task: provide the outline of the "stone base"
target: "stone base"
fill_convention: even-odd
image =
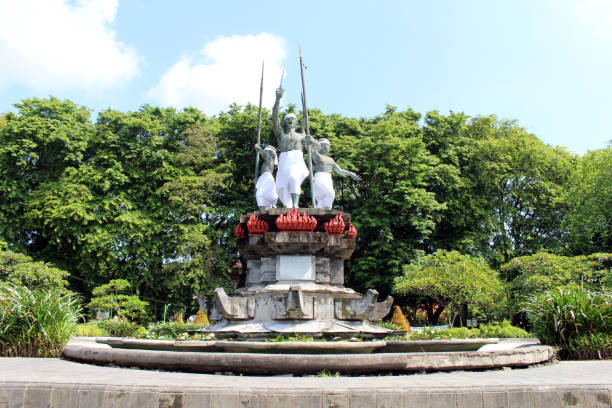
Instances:
[[[390,310],[393,300],[390,296],[384,302],[377,302],[378,291],[370,289],[364,296],[344,286],[344,261],[350,257],[355,249],[355,229],[350,220],[350,215],[326,209],[297,209],[281,209],[242,214],[239,228],[237,248],[247,263],[246,286],[229,295],[223,288],[215,288],[215,301],[208,317],[214,321],[222,321],[206,330],[221,338],[268,338],[280,335],[297,336],[382,338],[394,332],[370,323],[381,320]]]

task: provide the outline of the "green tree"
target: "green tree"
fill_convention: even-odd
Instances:
[[[461,254],[456,251],[447,251],[441,250],[434,254],[425,256],[403,268],[403,275],[395,279],[393,289],[394,293],[403,294],[423,295],[432,299],[446,310],[449,316],[449,325],[453,323],[466,304],[471,310],[472,314],[478,317],[493,317],[498,311],[499,303],[503,298],[503,286],[496,271],[492,270],[484,259]],[[466,316],[461,316],[461,320],[465,321]]]
[[[563,149],[548,146],[513,122],[499,121],[492,117],[475,118],[470,124],[469,131],[474,139],[473,152],[467,172],[470,187],[469,194],[479,202],[475,205],[481,215],[478,224],[482,239],[478,251],[497,265],[517,256],[533,253],[545,248],[559,251],[565,234],[559,222],[566,210],[562,197],[574,163],[573,156]]]
[[[579,158],[577,167],[571,178],[570,187],[565,195],[569,208],[562,225],[570,232],[567,241],[570,254],[585,254],[601,251],[612,251],[612,146],[604,149],[590,152]]]
[[[40,253],[42,258],[50,260],[56,258],[47,252],[50,237],[46,233],[47,228],[34,218],[29,204],[40,189],[45,190],[62,178],[66,172],[73,173],[86,158],[88,142],[95,130],[89,119],[89,111],[68,101],[61,101],[55,98],[43,99],[32,98],[17,104],[18,114],[9,113],[4,116],[5,124],[0,129],[0,233],[12,246],[15,250],[35,254]]]
[[[229,167],[219,159],[215,123],[194,108],[181,111],[146,106],[136,112],[122,113],[111,110],[101,112],[95,126],[87,120],[90,112],[69,102],[51,98],[47,100],[29,100],[19,105],[19,114],[7,114],[7,124],[0,131],[0,233],[12,248],[20,249],[37,259],[49,261],[70,272],[77,280],[71,282],[74,289],[86,294],[97,284],[116,278],[128,279],[144,296],[185,306],[194,303],[190,287],[211,291],[224,278],[227,267],[215,246],[219,233],[202,215],[214,209],[216,195],[229,176]]]
[[[429,152],[440,160],[428,182],[438,201],[446,205],[430,238],[424,242],[427,253],[442,248],[486,257],[493,265],[497,266],[515,256],[533,253],[544,248],[555,251],[562,251],[562,242],[568,233],[558,222],[568,210],[562,196],[574,165],[575,157],[563,150],[546,145],[512,121],[501,121],[492,116],[471,118],[461,113],[451,113],[446,116],[434,111],[427,114],[423,128],[423,138]]]
[[[445,208],[441,211],[434,230],[424,244],[424,249],[429,253],[439,249],[456,250],[463,253],[479,253],[478,249],[486,237],[479,228],[481,218],[486,211],[483,205],[485,203],[472,188],[473,179],[468,171],[474,151],[474,140],[468,130],[468,116],[462,113],[450,113],[447,117],[436,111],[427,113],[424,119],[423,132],[423,140],[429,153],[436,157],[438,161],[428,179],[428,187],[435,195],[437,201],[444,204]]]
[[[352,214],[352,219],[358,231],[356,252],[347,264],[346,280],[349,286],[362,290],[374,287],[384,296],[390,292],[394,277],[400,275],[404,265],[414,259],[422,243],[434,229],[437,214],[444,206],[437,201],[433,192],[428,190],[427,181],[437,161],[425,148],[418,125],[419,115],[411,110],[398,112],[390,106],[384,115],[364,125],[364,135],[339,137],[335,148],[332,140],[332,156],[339,150],[342,156],[347,155],[347,164],[341,164],[344,168],[354,171],[362,177],[361,183],[349,182],[342,185],[340,204]]]

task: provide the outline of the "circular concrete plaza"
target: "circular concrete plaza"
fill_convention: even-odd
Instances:
[[[363,407],[477,407],[485,408],[494,407],[611,407],[612,361],[576,361],[556,362],[527,368],[480,371],[461,371],[403,375],[321,377],[317,376],[244,376],[155,371],[86,364],[59,359],[0,358],[0,407],[220,407],[225,408],[266,407],[314,407],[318,408]]]

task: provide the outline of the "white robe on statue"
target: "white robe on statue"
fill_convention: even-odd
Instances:
[[[314,175],[314,192],[316,204],[316,208],[320,208],[331,209],[335,198],[335,192],[333,186],[332,177],[331,173],[327,172],[316,172]]]
[[[276,189],[274,178],[270,172],[263,172],[259,177],[257,181],[256,187],[256,199],[258,207],[265,207],[266,210],[276,207],[276,203],[278,199],[278,195]]]
[[[304,161],[302,150],[292,150],[287,152],[281,152],[280,156],[276,178],[276,190],[281,201],[286,208],[292,208],[293,204],[291,194],[300,194],[302,183],[309,173],[308,169]]]

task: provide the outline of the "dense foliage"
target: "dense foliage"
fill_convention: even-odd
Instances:
[[[591,289],[596,291],[606,287],[610,287],[612,272],[612,254],[606,253],[598,253],[587,256],[579,256],[569,257],[545,253],[538,253],[533,255],[515,258],[500,267],[501,273],[508,283],[509,315],[514,317],[519,313],[523,303],[532,296],[545,292],[556,287],[571,284]]]
[[[42,275],[5,268],[3,259],[31,257],[39,272],[45,269],[90,301],[93,289],[114,279],[125,279],[139,296],[149,304],[147,313],[152,317],[181,312],[196,313],[198,306],[194,296],[210,295],[216,286],[231,287],[228,273],[239,259],[232,231],[240,214],[255,209],[253,171],[257,107],[231,105],[228,110],[210,118],[192,107],[179,111],[147,106],[133,112],[104,111],[92,122],[88,108],[54,98],[29,99],[16,104],[17,112],[4,114],[0,123],[0,251],[0,278],[6,281]],[[392,291],[393,283],[412,264],[439,250],[454,251],[484,260],[493,271],[519,257],[528,256],[544,250],[557,255],[572,256],[611,251],[610,190],[612,147],[579,156],[547,145],[515,123],[490,116],[472,117],[459,113],[429,112],[423,116],[411,110],[399,111],[390,105],[383,114],[370,118],[350,118],[313,109],[310,113],[311,134],[331,140],[331,154],[340,166],[362,175],[362,182],[336,177],[336,208],[349,212],[358,231],[356,252],[345,265],[346,284],[361,292],[376,287],[382,298]],[[275,144],[268,111],[263,112],[262,142]],[[469,300],[474,312],[488,314],[485,300],[476,305],[461,287],[456,302]],[[514,277],[504,268],[499,276],[508,282],[531,284],[519,270]],[[405,295],[400,301],[428,304],[433,312],[432,297]],[[306,205],[311,187],[305,181],[301,205]],[[69,276],[56,273],[52,268],[69,272]]]

